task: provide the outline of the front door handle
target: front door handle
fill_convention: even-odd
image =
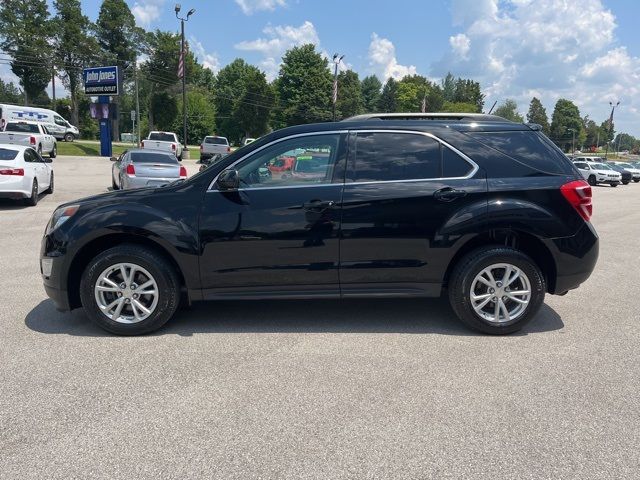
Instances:
[[[439,201],[444,202],[450,202],[462,197],[466,196],[467,192],[463,190],[454,189],[450,187],[446,187],[441,189],[434,192],[434,198]]]
[[[303,206],[304,209],[324,209],[333,207],[336,203],[333,201],[312,200],[304,203]]]

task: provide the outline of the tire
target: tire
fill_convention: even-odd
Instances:
[[[75,140],[75,136],[71,133],[66,133],[64,136],[64,141],[67,142],[72,142]]]
[[[640,178],[638,179],[637,179],[632,180],[636,183],[640,182]]]
[[[37,149],[37,153],[41,156],[42,156],[42,145],[40,145],[42,144],[38,145]]]
[[[36,179],[34,179],[32,184],[31,197],[26,199],[25,200],[25,204],[29,206],[36,206],[38,202],[39,189],[38,188],[38,183]]]
[[[112,190],[119,190],[119,188],[112,176]]]
[[[623,181],[623,183],[622,181],[623,185],[627,185],[631,182],[627,181]]]
[[[614,183],[610,184],[612,187],[617,187],[618,185],[618,183]]]
[[[45,193],[52,194],[54,193],[54,174],[55,173],[51,172],[49,188],[45,191]]]
[[[595,175],[594,177],[593,175],[588,177],[588,184],[591,186],[593,186],[597,185],[597,181]]]
[[[460,320],[470,328],[484,333],[496,335],[509,334],[521,329],[536,315],[544,300],[546,288],[544,279],[538,267],[533,260],[522,252],[511,248],[499,246],[489,246],[472,251],[461,259],[456,265],[451,275],[449,285],[449,300],[452,308]],[[490,321],[483,317],[475,310],[471,299],[472,287],[486,288],[487,292],[479,293],[479,298],[489,294],[489,288],[477,280],[478,276],[487,268],[506,264],[516,268],[521,272],[518,278],[513,281],[519,291],[526,291],[526,280],[528,281],[530,294],[527,305],[523,307],[504,296],[500,298],[506,299],[505,308],[516,317],[511,320],[497,318],[498,322]],[[495,302],[490,301],[483,308],[492,311],[487,313],[481,309],[485,315],[492,315]],[[503,288],[497,276],[501,268],[496,268],[495,282]],[[502,310],[498,310],[498,317],[504,316]],[[502,269],[502,275],[506,274],[506,269]],[[514,295],[522,300],[522,295]],[[497,306],[501,305],[500,299]],[[478,302],[483,303],[481,298]]]
[[[57,157],[57,145],[58,144],[54,143],[54,146],[52,150],[49,155],[50,158],[53,159]]]
[[[151,332],[160,328],[172,317],[179,305],[181,294],[180,283],[173,267],[162,255],[151,249],[131,244],[123,244],[104,251],[89,262],[82,275],[80,285],[80,297],[84,309],[92,321],[104,330],[119,335],[139,335]],[[121,277],[120,268],[108,273],[113,266],[120,264],[134,265],[139,269],[128,287]],[[154,301],[150,295],[135,297],[135,290],[129,287],[137,281],[148,283],[150,277],[155,282],[155,286],[144,287],[146,292],[150,287],[157,293]],[[120,280],[117,292],[95,292],[96,284],[105,273],[117,284]],[[107,316],[98,305],[99,300],[108,303],[119,302],[122,298],[121,312],[115,320]],[[125,323],[136,319],[134,304],[143,306],[152,312],[146,318],[130,323]],[[121,303],[117,303],[110,311],[112,317],[118,312],[114,309]],[[126,289],[119,289],[120,285],[125,285]],[[138,313],[144,315],[143,311],[138,308]],[[125,269],[125,273],[131,273]]]

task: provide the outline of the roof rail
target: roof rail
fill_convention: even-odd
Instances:
[[[472,122],[476,121],[491,122],[511,122],[501,117],[494,115],[474,113],[451,113],[374,113],[358,115],[342,120],[345,121],[357,121],[380,120],[421,120],[444,121],[449,121]]]

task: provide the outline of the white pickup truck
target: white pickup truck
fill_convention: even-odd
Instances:
[[[206,160],[216,155],[227,156],[231,151],[230,146],[227,138],[219,136],[206,136],[203,140],[200,146],[200,160]]]
[[[9,121],[6,125],[4,131],[0,132],[0,144],[13,144],[32,148],[37,151],[40,155],[46,154],[51,158],[57,157],[57,142],[54,136],[50,134],[46,127],[40,123],[25,121]]]
[[[144,149],[164,151],[173,153],[180,162],[182,159],[182,146],[176,134],[172,132],[151,131],[146,139],[141,141],[141,145]]]

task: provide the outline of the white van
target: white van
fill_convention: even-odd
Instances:
[[[48,109],[4,104],[0,104],[0,130],[4,130],[5,125],[11,121],[30,121],[45,124],[49,132],[58,139],[70,142],[79,137],[79,131],[77,127],[72,125],[56,112]]]

